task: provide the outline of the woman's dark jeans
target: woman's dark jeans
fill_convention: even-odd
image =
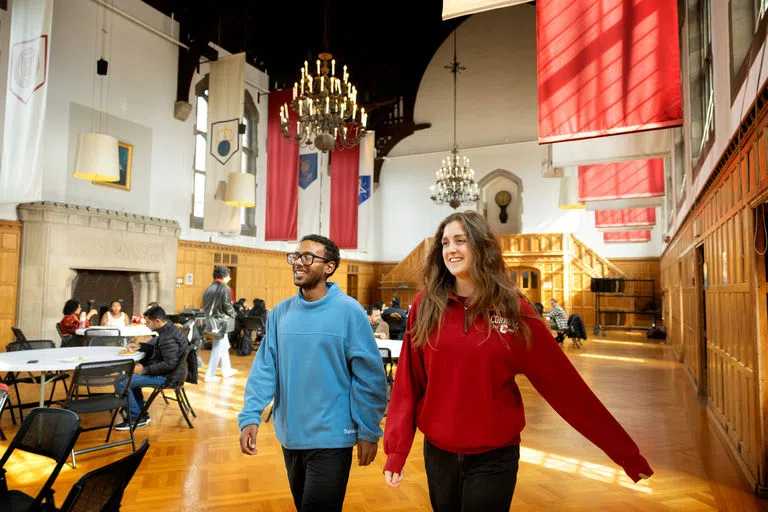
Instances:
[[[519,463],[519,445],[510,446],[478,454],[464,455],[441,450],[424,439],[424,456],[431,504],[435,512],[509,512],[516,483]]]

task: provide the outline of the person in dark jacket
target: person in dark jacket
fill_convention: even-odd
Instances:
[[[167,319],[165,311],[159,306],[153,306],[143,314],[147,326],[158,334],[151,343],[131,344],[126,347],[131,350],[138,350],[147,354],[141,362],[135,365],[133,375],[130,381],[128,394],[131,419],[137,418],[145,405],[141,387],[156,387],[164,383],[167,377],[171,376],[182,383],[186,377],[186,368],[181,367],[175,375],[180,358],[185,355],[188,342],[182,331]],[[136,428],[147,426],[150,422],[149,414],[145,413],[138,421]],[[129,430],[129,424],[127,419],[115,427],[116,430]],[[118,387],[118,392],[122,392],[123,387]]]
[[[390,336],[393,339],[402,339],[405,329],[407,318],[407,313],[401,306],[400,300],[398,297],[394,297],[391,302],[391,306],[382,312],[382,318],[389,324]]]
[[[229,268],[218,265],[214,267],[213,276],[214,281],[206,290],[203,295],[203,308],[206,315],[206,332],[213,336],[212,349],[204,380],[208,382],[215,382],[221,379],[216,376],[216,369],[221,363],[221,373],[224,378],[230,377],[238,373],[238,370],[232,368],[229,353],[229,334],[235,330],[234,320],[237,315],[232,303],[232,293],[228,285],[231,278]],[[211,329],[215,325],[218,330],[214,333]]]

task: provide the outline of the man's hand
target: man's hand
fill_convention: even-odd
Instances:
[[[245,425],[241,432],[240,439],[240,445],[242,453],[248,455],[254,455],[257,453],[256,444],[256,440],[258,432],[258,425],[255,424]]]
[[[361,466],[366,466],[373,462],[377,453],[378,445],[377,443],[364,440],[358,438],[357,444],[358,464]]]
[[[381,340],[387,339],[386,335],[383,333],[377,333],[376,336],[379,339],[383,339]]]
[[[389,471],[385,471],[384,473],[386,484],[391,487],[398,487],[402,481],[404,477],[404,469],[399,473],[393,473]]]
[[[138,363],[136,363],[134,367],[134,374],[138,374],[140,375],[144,374],[144,368],[142,364]]]
[[[131,343],[126,346],[126,349],[133,351],[137,351],[139,349],[139,345],[135,343]]]

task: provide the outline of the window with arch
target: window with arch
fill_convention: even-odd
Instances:
[[[196,100],[194,133],[195,141],[195,150],[193,162],[193,205],[190,217],[190,228],[203,229],[205,198],[205,180],[207,148],[208,108],[208,91],[209,75],[207,75],[195,85],[195,94]],[[258,129],[259,113],[250,91],[245,90],[244,115],[245,134],[241,134],[242,162],[242,171],[255,175],[257,171],[258,141]],[[256,236],[255,208],[240,208],[241,222],[241,235]]]

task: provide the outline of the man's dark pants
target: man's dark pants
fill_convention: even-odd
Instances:
[[[322,449],[294,450],[283,448],[284,458],[291,490],[296,508],[300,512],[326,512],[341,511],[344,499],[352,461],[352,447],[336,449]]]

